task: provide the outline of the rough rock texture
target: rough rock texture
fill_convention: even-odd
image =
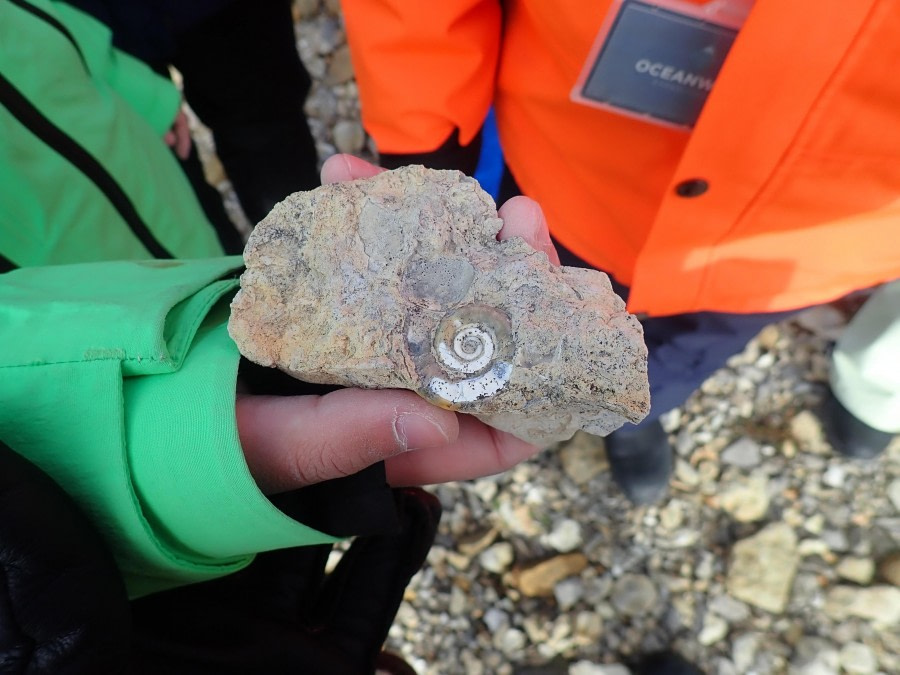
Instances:
[[[785,523],[776,523],[768,526],[753,536],[737,542],[733,548],[731,568],[728,575],[727,586],[730,596],[774,613],[782,613],[788,604],[792,584],[800,558],[797,551],[797,540],[793,529]]]
[[[375,388],[408,388],[437,404],[475,415],[490,425],[543,445],[570,437],[579,429],[604,436],[628,421],[640,421],[649,409],[645,346],[640,325],[612,290],[607,277],[598,271],[554,266],[520,239],[496,240],[502,224],[492,200],[473,180],[458,172],[406,167],[368,179],[330,185],[286,198],[255,228],[244,253],[247,268],[232,307],[230,332],[244,355],[259,364],[277,367],[305,381]]]

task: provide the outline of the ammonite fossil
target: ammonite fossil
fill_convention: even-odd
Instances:
[[[253,231],[244,253],[246,265],[228,327],[242,354],[259,364],[277,367],[302,380],[359,387],[412,389],[434,404],[472,414],[491,425],[541,445],[568,438],[580,429],[604,436],[627,421],[638,422],[649,410],[646,353],[640,324],[611,289],[607,276],[594,270],[555,266],[519,238],[496,241],[501,224],[492,200],[475,181],[456,171],[434,171],[413,165],[370,178],[325,186],[285,198]]]

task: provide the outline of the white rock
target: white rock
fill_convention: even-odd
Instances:
[[[325,79],[327,83],[332,85],[346,82],[354,78],[354,73],[349,48],[345,45],[337,49],[332,55],[325,75]]]
[[[725,619],[732,624],[741,622],[748,618],[751,614],[749,607],[744,603],[727,595],[721,595],[713,598],[709,604],[709,609]]]
[[[895,509],[900,513],[900,478],[892,480],[887,489],[887,494]]]
[[[335,145],[338,151],[342,153],[357,154],[361,151],[365,143],[365,133],[361,124],[354,120],[342,120],[336,124],[333,130],[333,137]]]
[[[576,521],[571,519],[564,519],[557,523],[550,533],[541,537],[541,543],[563,553],[571,551],[580,546],[582,543],[581,525]]]
[[[701,645],[708,646],[718,643],[728,634],[729,627],[727,622],[719,616],[709,612],[705,615],[703,626],[698,636],[698,641]]]
[[[801,447],[809,451],[820,454],[824,454],[828,452],[828,445],[825,439],[820,420],[810,410],[803,410],[790,420],[790,429],[793,437]]]
[[[658,539],[657,544],[660,548],[669,549],[688,548],[694,546],[700,538],[700,532],[694,528],[682,528],[663,538]]]
[[[578,577],[573,577],[562,581],[555,585],[554,590],[554,595],[561,610],[567,611],[573,607],[577,602],[583,598],[585,594],[585,590],[583,582]]]
[[[782,613],[786,607],[799,560],[796,536],[792,528],[784,523],[773,523],[754,535],[734,544],[727,580],[727,587],[730,594],[740,600],[774,613]]]
[[[603,619],[598,613],[591,611],[580,611],[576,617],[574,629],[575,636],[579,644],[592,645],[601,637],[603,629]]]
[[[753,439],[744,437],[739,439],[727,447],[721,454],[721,460],[723,463],[742,468],[751,468],[759,465],[762,457],[760,445]]]
[[[874,560],[867,558],[848,557],[843,559],[837,566],[836,571],[839,576],[847,580],[863,585],[868,585],[873,579],[875,572],[875,564]]]
[[[807,519],[803,524],[804,529],[813,534],[820,535],[824,528],[825,522],[825,518],[823,514],[817,513]]]
[[[294,0],[294,10],[296,13],[298,18],[303,19],[307,19],[314,16],[318,9],[318,0]]]
[[[500,542],[489,547],[479,555],[479,560],[482,567],[487,570],[496,574],[500,574],[506,571],[514,560],[514,550],[512,544],[505,542]]]
[[[694,577],[699,580],[710,580],[713,576],[715,563],[717,559],[711,552],[703,552],[694,569]]]
[[[657,606],[658,594],[657,590],[651,579],[643,575],[625,574],[616,581],[612,590],[611,601],[618,611],[627,616],[638,616],[650,613]]]
[[[849,617],[856,617],[869,620],[878,626],[891,626],[900,623],[900,589],[885,585],[880,585],[863,588],[843,585],[839,585],[831,589],[826,596],[824,611],[829,617],[839,621]]]
[[[803,539],[798,546],[798,554],[802,557],[808,557],[816,555],[826,558],[831,554],[831,550],[827,543],[821,539]]]
[[[514,655],[523,649],[527,644],[527,636],[523,631],[516,628],[508,628],[499,632],[494,641],[498,649],[508,656]]]
[[[744,633],[734,638],[732,642],[732,660],[740,673],[745,673],[749,672],[755,661],[761,639],[760,635],[756,633]]]
[[[723,657],[718,657],[714,662],[714,669],[713,671],[714,675],[741,675],[738,671],[736,667],[730,659]]]
[[[844,485],[846,477],[846,468],[839,464],[833,464],[823,473],[822,481],[826,486],[838,489],[842,488]]]
[[[795,675],[837,675],[840,669],[839,655],[837,650],[832,643],[823,638],[815,636],[804,636],[797,642],[791,662],[790,674]]]
[[[789,671],[789,675],[839,675],[840,671],[840,666],[833,666],[821,661],[813,661],[799,668],[792,667]]]
[[[770,503],[768,492],[768,481],[766,475],[759,473],[755,473],[749,477],[743,478],[726,488],[721,495],[719,501],[721,507],[739,522],[751,522],[763,519],[768,511]]]
[[[840,651],[840,662],[845,671],[857,675],[870,675],[876,672],[878,667],[878,663],[875,654],[871,648],[864,644],[859,642],[853,642],[843,646]]]
[[[796,322],[811,332],[826,339],[835,340],[841,335],[846,324],[846,319],[843,313],[835,307],[827,304],[821,304],[803,311],[795,317]]]
[[[541,524],[533,517],[531,510],[527,505],[519,503],[515,503],[506,495],[501,495],[500,503],[496,513],[503,525],[513,533],[529,537],[540,535],[543,531]]]
[[[670,499],[666,505],[660,511],[659,516],[659,520],[662,527],[667,530],[675,530],[683,524],[684,520],[684,515],[686,507],[683,501],[675,499]]]
[[[485,613],[483,619],[486,626],[491,633],[496,633],[509,625],[509,618],[506,612],[503,611],[494,607],[490,607]]]
[[[454,585],[451,589],[450,596],[450,600],[448,606],[448,611],[453,615],[458,616],[463,615],[467,611],[469,600],[468,596],[459,587]]]
[[[563,444],[559,451],[559,455],[563,469],[568,477],[578,485],[584,485],[601,473],[608,470],[609,464],[606,457],[603,439],[579,430],[571,440]]]
[[[675,478],[689,487],[697,487],[700,483],[700,476],[697,470],[692,465],[680,458],[676,458],[675,474]]]
[[[472,486],[472,490],[484,503],[490,503],[498,493],[498,487],[496,481],[489,479],[476,480]]]

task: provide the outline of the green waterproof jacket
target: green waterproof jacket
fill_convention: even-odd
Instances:
[[[17,266],[117,259],[163,258],[195,258],[222,255],[222,249],[189,184],[162,137],[174,121],[181,97],[171,82],[155,74],[148,66],[112,48],[109,28],[66,4],[43,0],[0,0],[0,255],[0,271]]]
[[[191,261],[133,261],[23,268],[0,276],[0,439],[41,467],[82,504],[112,547],[132,596],[230,573],[248,564],[256,552],[290,546],[332,542],[336,539],[288,518],[258,490],[243,459],[235,421],[235,387],[239,354],[226,329],[230,300],[236,288],[241,259],[234,257]]]
[[[226,258],[186,179],[160,137],[173,121],[180,98],[173,86],[140,63],[110,48],[110,33],[102,24],[66,5],[43,0],[0,0],[0,270],[14,269],[0,276],[0,439],[41,467],[82,505],[111,546],[132,596],[226,574],[246,566],[257,552],[336,540],[287,516],[260,493],[247,469],[235,427],[235,391],[239,354],[226,331],[229,302],[237,286],[241,259]]]

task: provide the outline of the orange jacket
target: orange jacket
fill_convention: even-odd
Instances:
[[[631,287],[630,310],[658,315],[704,310],[755,312],[783,310],[823,302],[900,275],[900,8],[894,0],[757,0],[730,53],[694,129],[687,133],[571,102],[569,96],[611,2],[607,0],[504,0],[502,16],[497,0],[458,0],[436,3],[413,0],[343,0],[345,17],[360,93],[364,124],[382,152],[403,153],[433,151],[458,127],[462,144],[474,138],[493,100],[506,160],[523,190],[542,204],[554,236],[571,250]],[[675,187],[689,179],[707,180],[708,191],[696,197],[679,197]]]

